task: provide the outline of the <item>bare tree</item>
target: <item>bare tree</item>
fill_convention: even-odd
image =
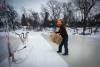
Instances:
[[[26,18],[25,14],[22,14],[21,22],[22,26],[27,26]]]
[[[43,21],[42,26],[45,27],[43,28],[48,27],[48,23],[49,15],[48,9],[45,7],[43,6],[45,5],[42,5],[41,10],[42,10],[41,15],[42,19],[43,17]]]
[[[66,3],[64,1],[63,6],[63,12],[64,18],[63,18],[66,24],[70,25],[72,21],[73,23],[74,20],[74,10],[72,4],[72,2]]]
[[[33,21],[32,25],[33,23],[33,29],[38,28],[40,25],[39,21],[40,23],[40,18],[38,13],[34,11],[30,11],[34,21]]]
[[[42,9],[41,15],[43,19],[43,23],[44,27],[48,27],[49,23],[48,22],[49,20],[53,21],[54,26],[56,24],[54,23],[56,20],[61,18],[62,10],[62,4],[63,6],[62,2],[60,2],[56,0],[49,0],[46,5],[48,6],[45,6],[43,4],[41,9]]]
[[[5,21],[2,21],[5,27],[6,26],[8,25],[9,26],[9,30],[14,29],[15,25],[13,24],[15,24],[15,20],[17,16],[17,12],[15,11],[13,7],[4,0],[2,0],[0,1],[1,3],[0,4],[2,4],[0,7],[0,17],[3,17],[1,18],[0,19],[2,19],[0,20],[5,19]]]
[[[43,4],[41,7],[41,14],[40,12],[42,20],[45,18],[45,13],[48,12],[47,6],[46,8]]]
[[[88,15],[95,4],[96,2],[96,0],[75,0],[77,6],[81,12],[83,17],[81,22],[83,23],[83,33],[81,34],[85,35],[86,26],[87,22]]]
[[[52,20],[54,20],[59,19],[62,11],[62,3],[56,0],[49,0],[47,4],[48,7],[48,11],[50,15]]]

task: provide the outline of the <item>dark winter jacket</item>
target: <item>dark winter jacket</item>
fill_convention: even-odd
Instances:
[[[67,41],[68,39],[68,35],[65,27],[63,26],[61,26],[59,31],[55,33],[60,33],[60,35],[61,35],[63,39],[67,37]]]

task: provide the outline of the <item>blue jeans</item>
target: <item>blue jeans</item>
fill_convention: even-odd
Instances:
[[[64,50],[67,55],[68,53],[68,37],[66,37],[68,36],[64,37],[60,45],[59,44],[59,48],[58,48],[61,53],[62,51],[62,47],[64,44]]]

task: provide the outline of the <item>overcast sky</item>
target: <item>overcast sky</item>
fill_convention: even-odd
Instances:
[[[7,0],[15,9],[18,13],[20,15],[23,13],[22,8],[26,8],[24,9],[29,10],[31,9],[37,12],[40,12],[41,10],[41,5],[44,4],[44,5],[49,1],[47,0]],[[68,2],[72,0],[70,0],[59,0],[57,1]],[[93,8],[92,12],[94,15],[97,11],[98,10],[93,11],[95,10]],[[100,2],[97,2],[99,6],[96,8],[99,8],[100,6]],[[99,12],[100,12],[100,11],[99,10]]]
[[[42,11],[41,10],[41,5],[44,4],[45,5],[46,4],[48,0],[7,0],[15,9],[15,11],[16,9],[18,13],[22,12],[22,10],[23,6],[26,10],[28,10],[32,9],[38,12]],[[68,2],[70,0],[57,0],[60,1]]]

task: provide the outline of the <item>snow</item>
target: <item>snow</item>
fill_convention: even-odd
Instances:
[[[89,35],[80,35],[80,32],[81,34],[83,30],[81,29],[83,28],[77,28],[78,31],[77,31],[74,29],[70,28],[66,28],[66,29],[68,33],[68,35],[72,35],[81,36],[93,38],[99,38],[100,40],[100,28],[99,28],[97,33],[95,34],[93,33]],[[87,33],[90,33],[89,30],[84,31]],[[94,31],[94,28],[93,29]]]
[[[83,28],[77,27],[79,28],[67,28],[69,27],[66,28],[68,35],[72,35],[73,37],[73,35],[77,36],[81,36],[93,38],[99,38],[100,40],[100,29],[99,27],[98,32],[90,34],[89,29],[86,29],[85,33],[87,33],[87,35],[81,35],[82,31],[83,33]],[[55,30],[52,28],[47,28],[42,31],[47,33],[44,34],[49,34]],[[92,28],[92,31],[96,30],[94,29],[96,28]]]
[[[98,29],[99,33],[98,31],[95,35],[94,33],[90,35],[80,35],[81,31],[82,33],[82,28],[80,28],[79,32],[75,34],[76,33],[72,30],[74,29],[68,28],[67,27],[67,31],[69,36],[68,44],[69,54],[67,57],[62,55],[63,52],[59,54],[69,65],[71,67],[100,67],[100,33],[100,29]],[[52,42],[51,41],[49,38],[50,31],[45,32],[47,33],[43,33],[44,38],[50,43],[51,43],[51,44],[55,49],[56,51],[58,48],[58,46]],[[62,51],[64,51],[64,48],[62,48]],[[86,32],[88,33],[88,29]]]
[[[15,34],[15,32],[19,34],[25,33],[24,34],[27,32],[29,32],[28,37],[25,43],[27,46],[27,48],[22,49],[24,50],[18,51],[14,53],[15,59],[16,62],[9,61],[12,63],[10,63],[11,67],[69,67],[69,65],[61,58],[62,57],[58,55],[55,50],[51,45],[51,43],[47,41],[48,37],[49,37],[50,33],[54,31],[53,29],[48,29],[50,28],[47,29],[39,32],[33,31],[17,30],[14,32],[15,31],[10,32],[10,41],[12,52],[16,51],[17,50],[22,48],[23,46],[23,44],[21,40],[18,35]],[[69,44],[70,43],[75,40],[72,39],[75,38],[80,38],[78,39],[82,38],[83,41],[85,37],[86,43],[88,43],[89,45],[90,39],[94,41],[92,42],[95,43],[94,40],[99,41],[100,39],[100,33],[100,29],[98,29],[99,32],[95,33],[97,34],[92,33],[91,35],[80,35],[81,31],[82,33],[82,28],[78,28],[78,33],[73,30],[75,29],[67,28],[68,35],[69,35],[71,40],[69,40]],[[9,67],[8,58],[7,40],[6,36],[4,35],[8,34],[4,32],[0,32],[0,67]],[[45,38],[44,40],[43,36],[46,36],[47,38],[47,39]],[[86,30],[87,33],[90,33],[88,32],[90,31]],[[77,49],[76,51],[78,51]],[[70,52],[71,54],[71,51]]]
[[[57,51],[54,51],[52,46],[43,38],[41,34],[46,32],[38,32],[28,31],[29,32],[27,41],[26,43],[27,47],[20,51],[14,53],[15,58],[16,62],[14,62],[10,61],[10,66],[13,67],[69,67],[67,63],[55,52]],[[10,47],[16,50],[20,48],[22,45],[23,47],[23,44],[19,38],[16,34],[13,33],[15,32],[10,32],[10,42],[12,47]],[[4,40],[6,40],[5,37],[2,39],[1,38],[1,36],[4,36],[4,32],[0,32],[0,39],[1,39],[0,42],[1,43],[0,46],[0,56],[1,56],[8,55],[7,45],[7,41]],[[9,56],[4,57],[2,60],[1,57],[0,58],[2,61],[0,63],[0,67],[9,67],[8,59],[7,57]],[[20,34],[22,31],[22,30],[17,30],[16,32]],[[3,46],[3,50],[1,49]],[[23,31],[25,33],[26,31]]]

